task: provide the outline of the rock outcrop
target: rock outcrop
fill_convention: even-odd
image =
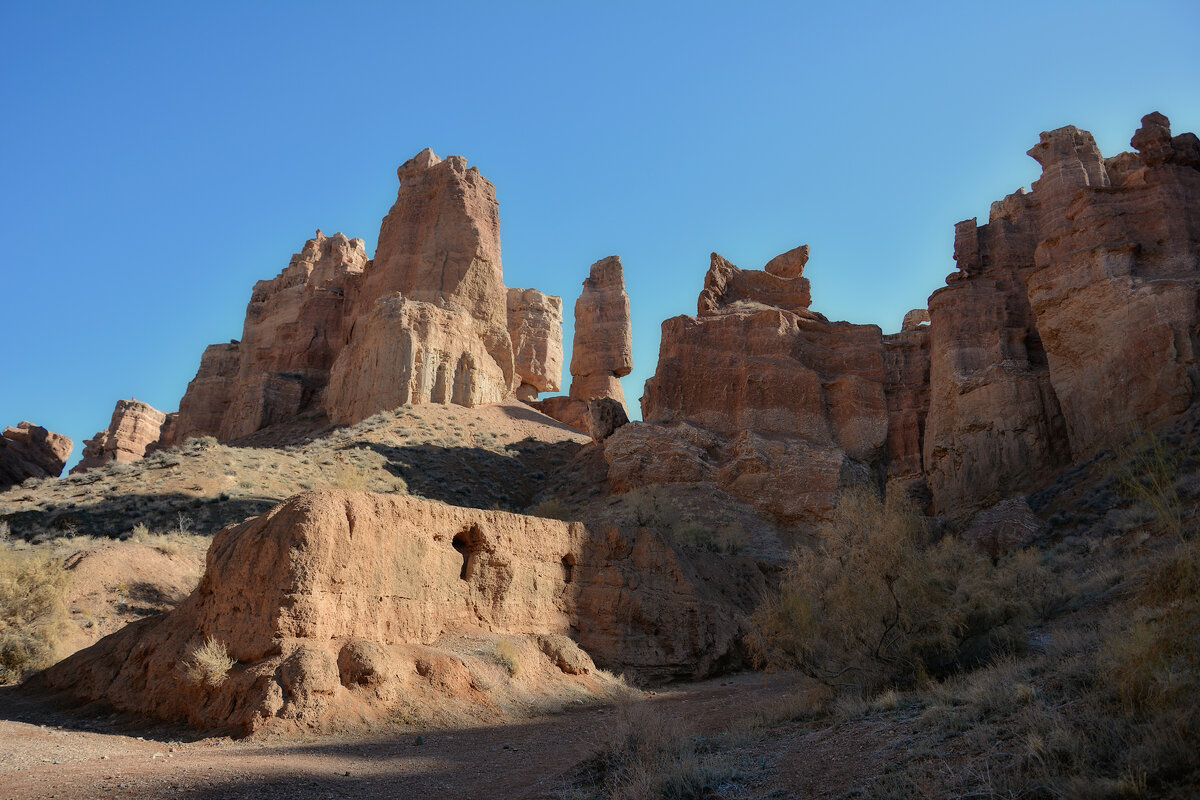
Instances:
[[[548,415],[581,430],[587,430],[587,404],[590,399],[611,398],[625,407],[626,403],[620,379],[632,370],[632,334],[629,297],[625,290],[622,265],[619,257],[614,255],[594,262],[575,306],[573,347],[570,368],[572,380],[568,396],[547,398],[538,404],[538,408]]]
[[[119,710],[240,732],[348,727],[403,709],[435,718],[465,707],[474,718],[502,718],[505,705],[524,692],[524,701],[606,694],[618,689],[567,636],[573,634],[600,664],[627,666],[631,674],[654,678],[704,675],[732,656],[744,622],[660,537],[645,530],[624,534],[612,529],[591,533],[582,524],[456,507],[409,497],[349,492],[309,492],[217,535],[208,551],[206,572],[195,591],[172,612],[135,623],[42,673],[41,683],[83,701],[102,700]],[[186,675],[197,648],[209,640],[222,644],[235,664],[208,682]],[[468,654],[508,637],[522,663],[506,673]]]
[[[1070,126],[1046,133],[1030,153],[1044,168],[1030,193],[1020,191],[992,205],[988,224],[965,221],[955,227],[954,255],[959,268],[922,308],[907,313],[899,333],[882,336],[876,327],[833,323],[809,310],[809,287],[802,275],[808,252],[801,247],[774,260],[762,271],[742,271],[714,253],[695,316],[664,321],[659,363],[642,399],[644,421],[616,431],[605,445],[611,485],[619,491],[648,483],[713,481],[778,518],[813,524],[826,514],[837,488],[858,480],[909,494],[939,513],[965,521],[973,512],[1042,485],[1063,467],[1179,414],[1196,403],[1200,372],[1200,140],[1190,133],[1172,137],[1166,117],[1151,113],[1131,140],[1138,152],[1103,159],[1089,133]]]
[[[22,420],[16,427],[6,427],[0,434],[0,491],[21,483],[29,478],[56,477],[60,475],[74,445],[70,438]]]
[[[517,398],[527,402],[535,401],[540,392],[555,392],[560,390],[563,364],[562,333],[562,299],[533,289],[509,288],[507,295],[508,328],[513,348],[516,371],[520,384],[517,390]]]
[[[144,457],[149,449],[160,440],[167,415],[146,403],[132,399],[117,401],[109,426],[84,442],[84,448],[80,462],[71,471],[72,475],[113,462],[130,462]]]
[[[802,272],[809,250],[802,246],[769,262],[773,272],[741,270],[714,252],[695,316],[677,317],[664,321],[657,372],[647,383],[642,402],[643,424],[632,424],[617,431],[605,445],[611,485],[620,492],[644,483],[710,480],[774,517],[811,526],[828,514],[839,487],[855,482],[883,482],[888,476],[919,483],[921,395],[927,329],[884,337],[877,326],[832,322],[809,309],[809,285]],[[893,416],[907,433],[889,438],[889,424]]]
[[[335,358],[342,349],[347,330],[346,291],[363,273],[368,263],[362,239],[351,239],[340,233],[327,237],[319,231],[274,279],[259,281],[252,289],[241,340],[206,348],[196,378],[189,384],[178,413],[170,422],[164,444],[177,444],[193,436],[212,435],[222,440],[235,439],[308,411],[323,411],[324,395]]]
[[[323,415],[338,423],[352,423],[405,403],[492,403],[516,394],[525,400],[559,388],[562,359],[562,300],[531,289],[510,291],[504,287],[500,257],[499,216],[494,186],[460,156],[441,159],[426,149],[400,167],[397,199],[381,225],[375,259],[368,261],[362,240],[317,234],[276,278],[254,286],[241,339],[207,348],[177,412],[164,423],[162,444],[177,444],[192,436],[212,435],[225,442],[245,437],[265,427],[306,415]]]
[[[1061,467],[1182,412],[1198,399],[1197,342],[1200,335],[1200,142],[1192,133],[1171,137],[1165,116],[1148,114],[1131,142],[1140,151],[1103,159],[1090,133],[1070,126],[1046,133],[1029,153],[1044,169],[1030,193],[1018,192],[993,205],[987,225],[967,221],[956,226],[955,255],[959,270],[930,299],[932,337],[931,398],[924,459],[936,511],[962,513],[1036,487]]]

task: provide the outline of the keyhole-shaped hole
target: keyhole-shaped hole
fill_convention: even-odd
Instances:
[[[574,554],[568,554],[563,556],[561,561],[563,569],[564,582],[570,584],[573,580],[576,562],[576,558]]]
[[[482,536],[477,527],[474,526],[457,534],[453,537],[452,546],[461,555],[463,560],[460,572],[460,579],[466,581],[470,580],[474,572],[478,553],[482,546]]]

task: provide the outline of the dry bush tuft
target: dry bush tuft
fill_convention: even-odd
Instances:
[[[1035,560],[1008,558],[995,565],[971,546],[953,537],[927,545],[923,519],[907,501],[890,498],[886,504],[868,490],[858,489],[841,494],[831,520],[819,529],[817,546],[798,551],[788,569],[779,594],[765,602],[752,617],[754,628],[748,641],[760,664],[770,667],[795,668],[829,686],[870,693],[890,684],[913,685],[926,676],[937,676],[984,662],[995,653],[1013,650],[1024,640],[1024,625],[1031,613],[1025,584],[1041,572]]]
[[[18,681],[29,671],[46,667],[53,662],[67,620],[64,598],[68,577],[60,561],[35,553],[0,549],[0,685]]]
[[[669,716],[643,703],[630,703],[622,706],[608,742],[590,762],[594,788],[600,791],[587,796],[608,798],[612,800],[646,800],[650,798],[701,798],[722,796],[718,788],[732,777],[732,768],[722,759],[701,752],[696,738],[678,717]]]
[[[520,652],[518,646],[512,641],[506,638],[502,638],[497,641],[495,655],[497,662],[506,669],[509,675],[514,677],[520,673]]]
[[[229,655],[226,645],[213,637],[209,637],[204,643],[193,648],[182,665],[185,677],[192,683],[216,688],[223,684],[236,661]]]

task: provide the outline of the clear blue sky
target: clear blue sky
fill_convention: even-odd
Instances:
[[[1107,156],[1124,150],[1142,115],[1156,109],[1170,116],[1175,132],[1200,130],[1200,2],[810,3],[489,2],[469,3],[63,3],[2,1],[6,46],[0,50],[0,137],[2,265],[0,425],[30,419],[81,441],[106,425],[116,399],[133,396],[173,411],[207,344],[238,338],[252,283],[275,275],[317,227],[364,238],[373,253],[380,219],[396,196],[395,167],[424,147],[465,156],[499,187],[505,283],[560,294],[570,310],[591,262],[613,252],[622,256],[633,310],[636,367],[624,386],[633,406],[656,364],[660,321],[693,310],[712,250],[749,269],[798,244],[810,243],[814,310],[895,331],[905,310],[920,306],[952,269],[952,227],[1038,175],[1026,152],[1041,131],[1071,123],[1092,131]]]

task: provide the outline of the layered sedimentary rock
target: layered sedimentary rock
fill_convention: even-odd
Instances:
[[[74,445],[70,438],[22,420],[16,427],[8,426],[0,434],[0,491],[20,483],[29,478],[57,477],[62,471]]]
[[[241,340],[206,348],[198,372],[181,401],[179,413],[170,422],[164,444],[177,444],[192,436],[212,435],[224,441],[237,438],[311,410],[321,410],[331,368],[346,336],[345,294],[349,285],[364,272],[367,262],[363,241],[338,234],[328,237],[319,231],[275,278],[256,283],[247,310]]]
[[[507,318],[507,291],[503,284],[499,231],[499,215],[494,186],[460,155],[441,160],[428,148],[397,169],[400,184],[396,201],[382,223],[375,257],[356,294],[357,316],[370,312],[374,300],[398,291],[410,300],[444,303],[465,309],[472,319],[474,330],[507,382],[512,385],[515,371]]]
[[[572,380],[568,396],[547,398],[537,406],[548,415],[582,430],[587,430],[587,402],[592,399],[611,398],[625,407],[626,403],[620,379],[632,370],[632,334],[629,297],[624,288],[623,269],[619,257],[614,255],[594,262],[575,306],[573,347],[570,368]]]
[[[884,338],[878,326],[833,322],[809,310],[809,284],[801,273],[809,252],[802,246],[771,261],[772,272],[741,270],[714,252],[695,317],[683,316],[664,321],[657,372],[647,383],[642,403],[644,425],[633,424],[616,431],[606,446],[610,482],[618,491],[653,482],[711,480],[774,516],[811,525],[827,515],[839,486],[862,481],[882,482],[892,472],[907,479],[920,474],[920,427],[925,329]],[[908,434],[889,438],[889,423],[893,415]]]
[[[339,234],[327,238],[319,232],[277,277],[254,286],[241,340],[207,348],[177,412],[164,425],[163,444],[175,444],[195,435],[212,435],[222,440],[238,439],[270,425],[313,413],[347,424],[407,402],[489,403],[517,393],[525,400],[559,388],[562,361],[561,300],[531,289],[510,291],[503,286],[499,236],[499,217],[494,186],[458,155],[441,160],[428,148],[398,168],[398,197],[381,224],[376,257],[368,262],[362,241]]]
[[[1131,142],[1142,152],[1103,159],[1091,135],[1072,126],[1045,133],[1030,153],[1044,168],[1031,193],[1018,192],[993,205],[987,225],[967,221],[956,226],[955,255],[959,270],[929,299],[932,324],[931,401],[924,460],[936,510],[950,512],[982,507],[1039,485],[1058,468],[1183,411],[1195,401],[1198,382],[1195,354],[1200,321],[1197,310],[1200,264],[1200,144],[1192,133],[1171,137],[1165,116],[1150,114]]]
[[[146,403],[133,400],[118,400],[107,429],[99,432],[92,438],[84,441],[84,448],[81,461],[71,470],[72,474],[81,472],[113,462],[129,462],[145,457],[148,448],[154,445],[160,440],[167,415]]]
[[[501,401],[509,392],[509,382],[474,331],[475,322],[465,308],[453,304],[413,301],[398,293],[376,300],[370,313],[356,319],[354,336],[333,367],[325,406],[332,422],[352,424],[384,409],[392,409],[408,403],[451,403],[468,406]]]
[[[507,292],[507,314],[509,332],[512,343],[517,376],[520,382],[517,392],[517,398],[526,402],[536,400],[539,392],[555,392],[560,390],[563,362],[562,337],[562,299],[533,289],[509,288]]]
[[[548,697],[566,692],[602,694],[612,688],[566,635],[573,633],[598,661],[650,677],[706,674],[734,650],[742,624],[727,602],[709,593],[696,570],[681,564],[662,538],[645,530],[623,534],[614,529],[591,534],[582,524],[456,507],[407,497],[346,492],[312,492],[292,498],[270,512],[219,532],[209,550],[205,574],[196,590],[171,613],[136,623],[44,672],[40,680],[83,701],[102,700],[120,710],[247,733],[266,727],[319,728],[382,716],[403,704],[434,716],[456,704],[473,707],[477,719],[495,705],[489,692],[511,691],[510,676],[486,678],[481,666],[463,657],[462,637],[514,637],[522,649],[521,672],[530,672],[528,691]],[[200,684],[183,669],[198,646],[211,639],[223,645],[236,663],[217,683]]]

